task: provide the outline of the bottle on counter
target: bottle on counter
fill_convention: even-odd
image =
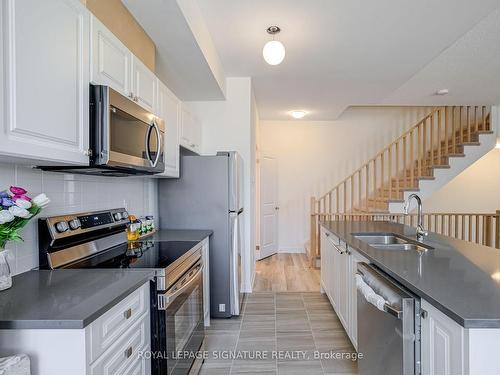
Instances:
[[[130,215],[129,218],[129,222],[127,225],[127,230],[126,228],[127,236],[127,240],[130,241],[134,241],[138,239],[139,239],[140,233],[140,223],[134,215]]]

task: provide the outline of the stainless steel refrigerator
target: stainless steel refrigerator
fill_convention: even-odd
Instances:
[[[162,179],[159,183],[159,219],[161,228],[178,229],[213,229],[213,234],[210,238],[210,294],[211,316],[216,318],[229,317],[239,315],[242,300],[241,287],[241,258],[243,239],[243,168],[241,156],[236,152],[219,152],[213,156],[196,156],[186,155],[181,157],[181,174],[179,179]]]

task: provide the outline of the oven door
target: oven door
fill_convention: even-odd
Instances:
[[[159,329],[164,329],[164,336],[166,340],[166,352],[167,360],[162,362],[160,374],[174,375],[189,374],[192,367],[198,367],[200,362],[196,357],[203,343],[204,337],[203,292],[203,265],[201,260],[188,271],[163,295],[159,295],[158,306],[160,310],[164,310],[164,319],[165,325]]]
[[[105,165],[111,167],[130,168],[147,172],[155,173],[164,171],[163,151],[164,137],[164,126],[163,121],[140,106],[107,86],[92,86],[91,101],[97,109],[95,115],[91,115],[91,140],[93,144],[93,154],[95,165]]]

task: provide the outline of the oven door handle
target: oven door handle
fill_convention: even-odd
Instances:
[[[176,298],[192,285],[201,273],[202,273],[204,266],[201,264],[198,270],[182,287],[178,289],[173,292],[167,291],[166,293],[158,295],[158,310],[166,310],[171,303]],[[176,286],[174,285],[173,289]]]

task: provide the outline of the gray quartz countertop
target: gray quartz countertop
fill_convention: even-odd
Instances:
[[[159,229],[156,233],[150,236],[144,238],[143,240],[152,241],[164,242],[169,241],[201,241],[207,237],[208,237],[214,232],[211,230],[187,230],[165,229]]]
[[[320,223],[326,230],[337,236],[401,284],[440,310],[465,328],[500,328],[500,250],[432,233],[423,242],[433,248],[424,253],[413,251],[396,251],[376,249],[355,238],[352,233],[396,233],[415,240],[415,229],[401,224],[382,222],[342,222],[328,221]]]
[[[145,270],[70,269],[59,270],[33,270],[13,277],[13,285],[10,289],[0,292],[0,329],[82,329],[119,302],[132,292],[147,282],[154,276],[153,272]]]

